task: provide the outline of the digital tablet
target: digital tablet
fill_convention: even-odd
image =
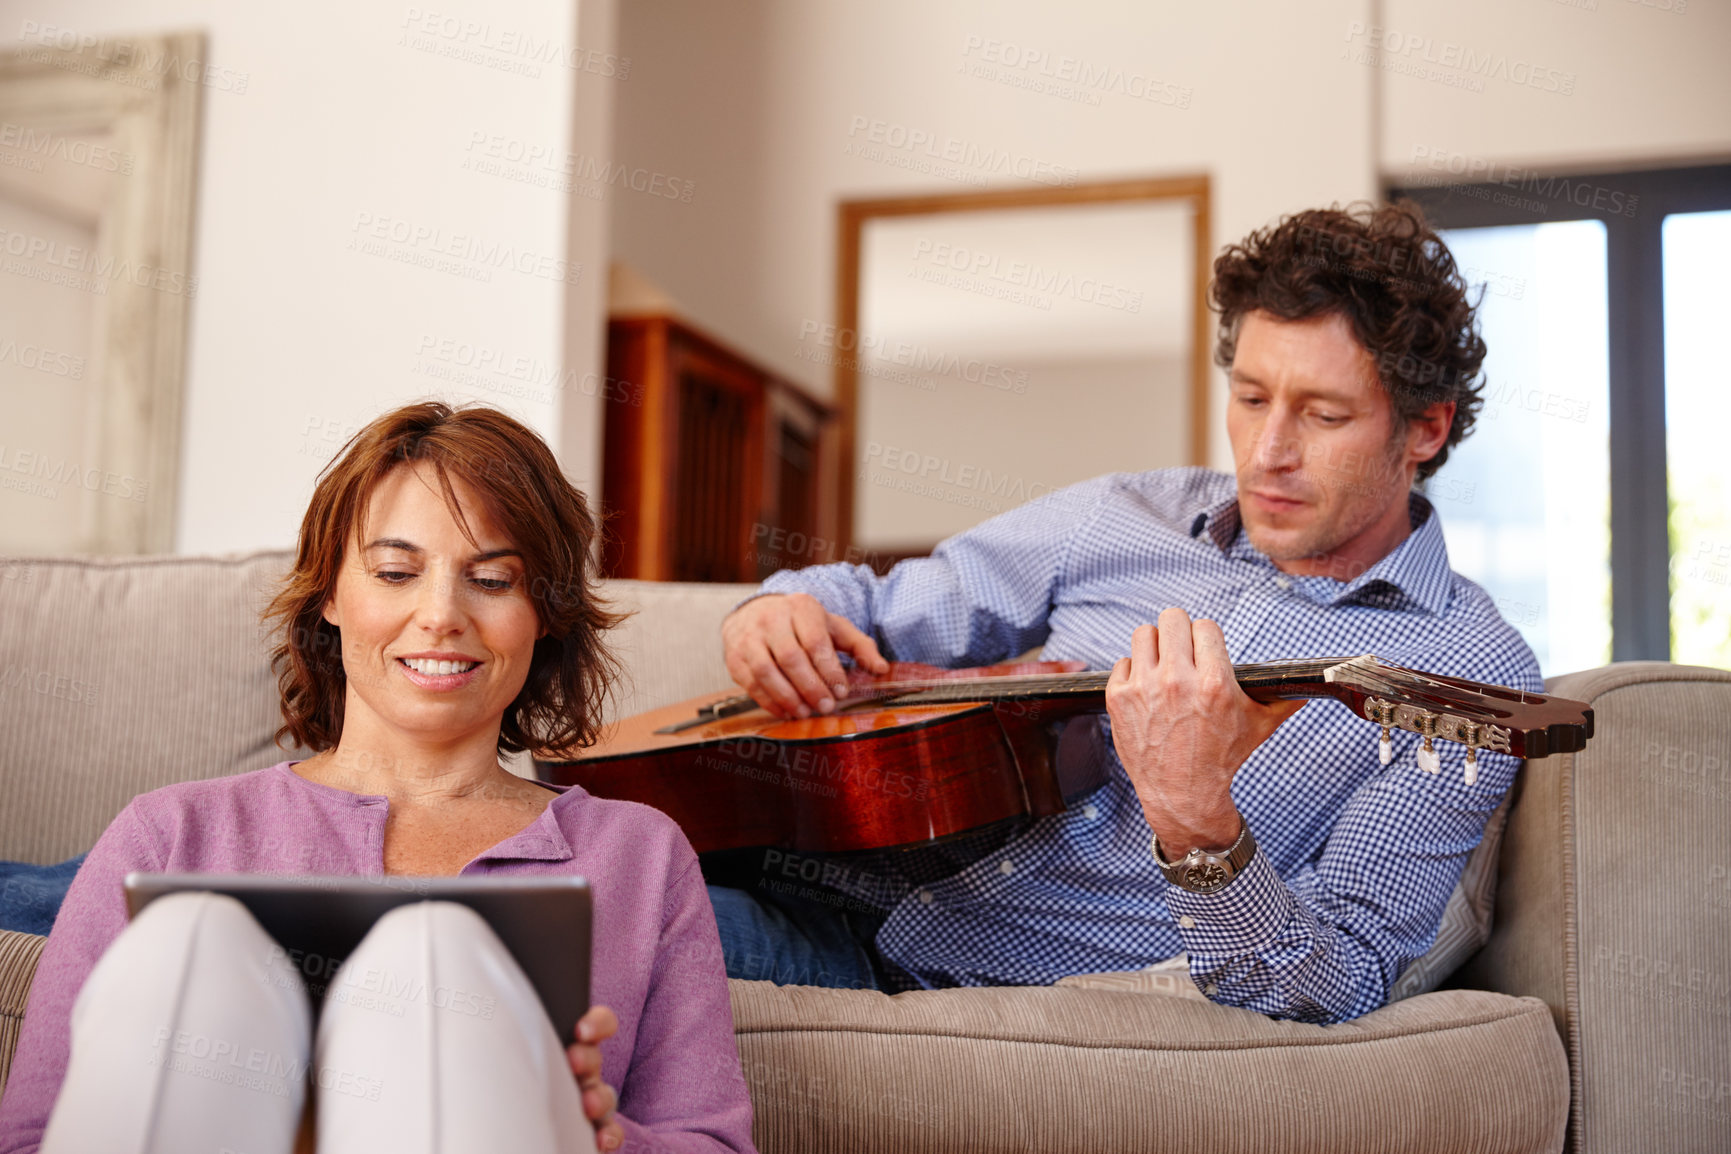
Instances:
[[[424,900],[452,901],[467,906],[483,917],[514,957],[539,996],[562,1043],[573,1040],[576,1022],[589,1007],[592,893],[583,877],[509,876],[435,877],[282,877],[266,875],[202,873],[166,874],[131,872],[123,880],[129,917],[134,917],[154,899],[176,892],[213,892],[235,897],[279,944],[302,973],[316,1010],[339,967],[378,919],[396,906]]]

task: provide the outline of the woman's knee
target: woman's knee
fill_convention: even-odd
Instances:
[[[513,957],[481,915],[459,902],[422,901],[399,906],[380,918],[338,971],[331,992],[337,1002],[370,1005],[394,1014],[423,999],[433,1008],[491,1018],[504,985],[514,993],[531,991]]]
[[[128,987],[135,987],[140,975],[160,971],[168,975],[236,975],[239,982],[221,981],[216,986],[241,991],[261,988],[273,994],[275,1000],[311,1011],[299,969],[287,953],[258,923],[242,903],[229,895],[190,891],[160,896],[138,913],[123,933],[114,940],[99,967]],[[201,996],[214,992],[207,982],[198,982],[195,993]]]

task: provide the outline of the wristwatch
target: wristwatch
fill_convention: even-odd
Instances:
[[[1206,851],[1196,847],[1175,863],[1163,859],[1157,835],[1152,838],[1151,848],[1155,861],[1168,881],[1188,891],[1206,894],[1221,891],[1250,863],[1256,853],[1256,843],[1241,815],[1241,829],[1237,839],[1226,851]]]

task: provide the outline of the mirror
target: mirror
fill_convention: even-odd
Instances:
[[[850,202],[841,207],[835,392],[841,411],[840,458],[854,464],[839,480],[843,537],[880,568],[908,556],[922,555],[943,538],[1051,490],[1097,475],[1206,462],[1208,314],[1202,299],[1208,276],[1208,185],[1205,176],[1040,189]]]
[[[184,33],[146,38],[35,43],[0,54],[0,550],[36,553],[138,553],[171,551],[187,317],[197,287],[189,264],[199,106],[198,62],[205,59],[203,35]]]

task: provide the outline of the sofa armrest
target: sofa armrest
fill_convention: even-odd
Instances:
[[[13,1056],[18,1042],[30,989],[46,936],[0,930],[0,1091],[4,1090]]]
[[[1548,692],[1588,701],[1595,709],[1596,735],[1583,752],[1529,762],[1521,776],[1501,849],[1495,921],[1490,939],[1450,983],[1542,999],[1549,1006],[1568,1051],[1572,1078],[1570,1150],[1583,1151],[1658,1148],[1685,1150],[1719,1149],[1731,1103],[1721,1091],[1731,1075],[1731,853],[1725,849],[1731,804],[1731,671],[1631,661],[1551,680]]]

